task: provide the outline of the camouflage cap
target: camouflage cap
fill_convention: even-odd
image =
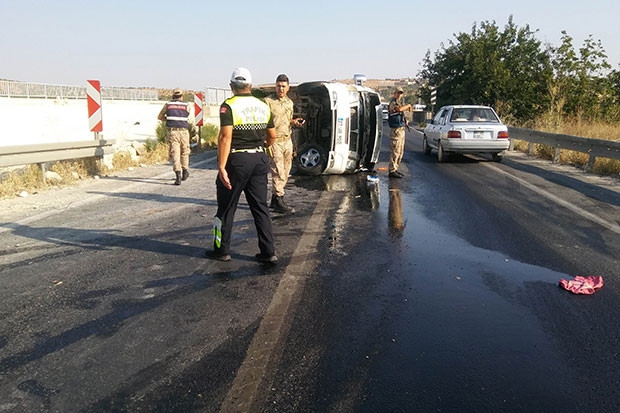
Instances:
[[[183,95],[183,90],[179,88],[175,88],[173,91],[172,95],[175,96],[179,96]]]

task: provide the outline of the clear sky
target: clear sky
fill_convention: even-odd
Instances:
[[[493,20],[502,29],[511,15],[518,28],[529,26],[539,40],[558,47],[563,29],[572,37],[577,49],[588,35],[601,42],[614,69],[620,69],[620,0],[475,0],[445,1],[393,0],[384,2],[361,0],[308,0],[304,1],[256,0],[188,0],[184,1],[130,0],[0,0],[0,78],[22,81],[63,85],[83,85],[87,79],[99,79],[103,86],[175,88],[201,90],[207,87],[227,87],[230,74],[236,66],[245,66],[252,72],[255,84],[273,82],[278,73],[287,73],[292,82],[351,78],[354,73],[363,73],[369,78],[396,78],[417,76],[427,49],[434,52],[460,32],[470,32],[474,23]]]

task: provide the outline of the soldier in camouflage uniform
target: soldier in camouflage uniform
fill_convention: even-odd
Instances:
[[[285,204],[284,199],[284,189],[287,182],[292,165],[293,154],[294,150],[291,135],[292,135],[291,126],[301,127],[303,124],[303,119],[298,117],[293,120],[294,106],[292,101],[287,95],[290,87],[288,77],[284,74],[280,74],[276,79],[276,91],[264,100],[269,106],[273,117],[276,130],[276,143],[270,147],[272,184],[272,195],[270,207],[276,212],[281,213],[294,213],[294,209]]]
[[[389,103],[388,108],[388,125],[390,128],[390,136],[391,150],[389,166],[389,178],[402,178],[403,174],[398,171],[404,153],[405,137],[405,128],[409,126],[403,112],[412,110],[412,104],[402,105],[402,98],[404,91],[402,87],[397,87],[394,91],[393,97]]]
[[[172,101],[165,104],[158,115],[158,120],[166,122],[168,133],[168,140],[170,147],[170,151],[169,155],[173,162],[173,170],[176,176],[174,184],[179,185],[189,177],[189,156],[190,152],[189,139],[189,129],[190,103],[183,101],[183,91],[177,88],[173,90]]]

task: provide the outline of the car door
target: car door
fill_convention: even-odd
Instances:
[[[449,109],[447,108],[442,108],[435,116],[432,121],[432,126],[427,134],[427,136],[429,143],[433,148],[437,148],[438,143],[441,138],[442,131],[445,129],[446,119]]]

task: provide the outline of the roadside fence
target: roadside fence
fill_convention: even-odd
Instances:
[[[232,91],[229,89],[221,88],[217,88],[207,87],[205,90],[205,99],[204,104],[212,106],[218,105],[217,106],[221,105],[224,100],[232,96]]]
[[[55,99],[86,99],[86,86],[64,85],[57,85],[27,82],[22,82],[6,80],[0,80],[0,97],[20,98]],[[101,91],[102,99],[111,100],[132,100],[155,101],[159,100],[158,91],[149,89],[137,88],[106,87],[102,86]],[[218,106],[226,99],[233,95],[230,89],[222,88],[206,87],[205,92],[204,103],[207,105]]]
[[[67,99],[87,99],[86,86],[52,85],[48,84],[0,80],[0,97],[20,98]],[[131,88],[109,87],[102,87],[101,90],[102,99],[113,100],[127,100],[158,101],[158,91],[149,89]]]

